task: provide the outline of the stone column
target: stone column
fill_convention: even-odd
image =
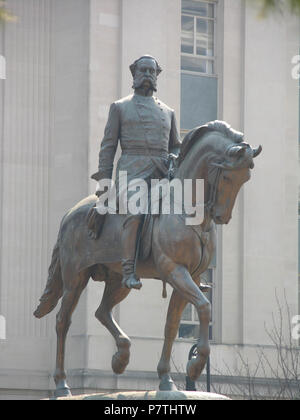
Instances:
[[[244,5],[243,1],[227,0],[223,2],[223,26],[221,19],[221,9],[218,24],[220,36],[223,41],[218,61],[220,78],[219,112],[220,118],[228,122],[233,128],[243,131],[244,127],[243,114],[243,87],[244,65]],[[237,199],[230,224],[222,227],[221,248],[218,257],[222,254],[222,258],[217,268],[221,273],[222,283],[215,286],[222,289],[221,308],[221,342],[230,344],[242,342],[243,291],[243,235],[242,237],[244,218],[243,214],[244,202],[244,191],[240,190]]]
[[[243,246],[244,251],[243,272],[243,343],[269,343],[264,324],[272,327],[272,313],[278,323],[279,317],[275,294],[284,306],[284,292],[292,315],[298,314],[298,276],[297,257],[298,241],[297,234],[298,174],[298,126],[299,116],[298,93],[298,81],[292,78],[292,57],[299,52],[299,19],[286,13],[282,16],[271,16],[263,22],[257,18],[257,11],[248,4],[245,16],[245,52],[244,95],[244,125],[246,140],[254,145],[263,144],[263,154],[256,160],[252,180],[245,188]],[[285,313],[284,330],[289,335],[289,329]]]
[[[87,164],[88,140],[88,90],[87,86],[88,68],[88,9],[84,0],[10,0],[9,7],[18,18],[17,22],[5,24],[4,38],[0,35],[0,49],[4,48],[6,60],[6,80],[0,80],[1,98],[4,104],[0,106],[1,148],[0,152],[1,242],[1,310],[7,321],[7,340],[1,344],[0,375],[0,387],[8,389],[25,389],[37,396],[54,385],[51,378],[55,360],[55,313],[40,321],[34,319],[33,312],[46,282],[48,268],[60,221],[65,212],[87,193]],[[75,359],[81,355],[77,346]],[[85,324],[85,318],[81,318],[81,325]]]

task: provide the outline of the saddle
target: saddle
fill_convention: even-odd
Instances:
[[[146,214],[141,228],[139,242],[139,254],[138,256],[139,260],[144,261],[149,257],[151,252],[152,236],[153,226],[156,215]],[[93,240],[97,240],[100,238],[106,219],[106,215],[102,215],[98,213],[96,207],[92,207],[88,213],[86,222],[87,222],[88,233],[89,237]]]
[[[109,224],[108,217],[106,223],[106,215],[100,215],[97,211],[95,205],[89,210],[86,221],[88,230],[87,240],[90,242],[90,251],[89,255],[93,258],[84,258],[83,261],[77,261],[78,267],[78,271],[89,266],[103,262],[112,262],[120,260],[121,256],[119,247],[115,247],[112,249],[108,248],[104,245],[102,245],[101,236],[102,230],[104,238],[108,236]],[[153,229],[155,218],[159,215],[153,215],[149,213],[145,215],[139,239],[138,238],[139,246],[139,250],[138,257],[139,261],[146,261],[150,256],[152,248],[152,241]],[[199,287],[202,292],[209,292],[211,289],[211,285],[200,283]],[[110,215],[110,217],[116,217],[118,221],[117,222],[121,229],[122,223],[120,220],[120,215]],[[166,298],[166,284],[163,280],[163,297]],[[119,242],[119,238],[117,237],[113,239],[115,244]],[[85,243],[81,243],[81,246],[85,247]]]

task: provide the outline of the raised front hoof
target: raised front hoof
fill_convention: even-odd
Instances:
[[[57,383],[56,389],[54,393],[55,398],[68,397],[72,396],[71,390],[70,389],[66,381],[67,380],[62,380]]]
[[[125,370],[129,362],[129,352],[122,352],[118,351],[120,352],[115,353],[112,358],[112,369],[115,374],[122,374]]]
[[[160,385],[159,386],[159,390],[162,391],[176,391],[178,390],[175,384],[170,376],[166,374],[161,377]]]
[[[192,381],[196,381],[200,376],[206,364],[208,357],[209,356],[205,356],[201,357],[193,358],[187,362],[187,375]]]
[[[37,319],[41,319],[42,318],[48,314],[55,308],[57,304],[57,300],[56,300],[53,302],[47,299],[43,300],[42,300],[33,314]]]

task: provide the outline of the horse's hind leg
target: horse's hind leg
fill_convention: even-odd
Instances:
[[[170,362],[172,347],[177,334],[182,313],[187,303],[187,301],[175,290],[174,290],[171,297],[168,310],[167,319],[165,327],[165,338],[162,352],[160,360],[158,365],[157,370],[160,380],[159,389],[165,391],[171,391],[177,389],[170,375]]]
[[[115,339],[118,351],[113,355],[112,362],[112,369],[117,374],[122,374],[129,362],[130,352],[130,345],[131,345],[129,337],[124,333],[118,324],[117,324],[112,315],[112,308],[126,298],[130,292],[130,289],[122,287],[121,283],[122,279],[122,275],[112,272],[111,271],[106,281],[105,288],[101,303],[95,314],[96,318],[107,328]]]
[[[54,376],[54,380],[56,384],[55,396],[59,397],[72,395],[66,381],[66,375],[64,366],[65,354],[65,344],[67,333],[71,324],[71,320],[72,314],[76,307],[81,294],[88,282],[89,278],[89,274],[87,271],[83,271],[75,276],[74,278],[68,278],[66,282],[63,294],[60,311],[58,313],[56,317],[57,346],[56,369]]]

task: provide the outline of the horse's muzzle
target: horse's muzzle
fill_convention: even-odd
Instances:
[[[215,223],[219,225],[224,224],[228,224],[231,219],[231,216],[227,217],[220,216],[216,216],[213,218]]]

